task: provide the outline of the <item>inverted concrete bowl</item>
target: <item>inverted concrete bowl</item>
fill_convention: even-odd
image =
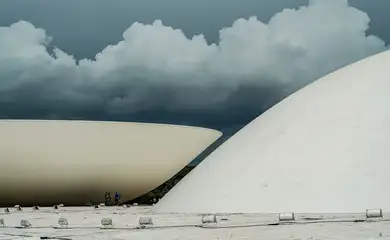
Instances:
[[[69,121],[33,120],[1,120],[0,125],[0,205],[44,205],[55,204],[80,205],[88,202],[97,203],[104,201],[104,192],[108,191],[114,194],[117,190],[121,195],[123,201],[129,200],[143,194],[156,187],[174,175],[222,135],[219,131],[194,127],[157,124],[110,122]]]

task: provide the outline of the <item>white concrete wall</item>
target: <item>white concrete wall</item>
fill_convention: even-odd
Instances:
[[[303,212],[361,212],[368,208],[380,208],[390,211],[390,132],[390,52],[385,52],[341,69],[319,80],[284,100],[256,119],[230,139],[214,152],[162,199],[155,209],[159,212],[282,212],[288,211]]]
[[[158,186],[179,171],[219,137],[221,133],[217,131],[202,128],[155,124],[75,121],[0,120],[0,204],[26,204],[30,203],[41,204],[63,203],[72,204],[85,204],[89,199],[100,202],[104,200],[104,191],[110,191],[113,195],[117,190],[122,194],[122,200],[128,200],[138,196]]]

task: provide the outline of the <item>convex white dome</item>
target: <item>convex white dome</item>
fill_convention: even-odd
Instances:
[[[390,190],[388,186],[390,182],[390,52],[384,52],[346,67],[324,77],[287,98],[250,123],[208,157],[160,201],[155,210],[159,212],[259,212],[266,213],[289,212],[363,212],[368,208],[380,208],[390,211]]]

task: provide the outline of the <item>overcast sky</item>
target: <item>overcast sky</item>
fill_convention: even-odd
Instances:
[[[276,13],[286,8],[296,8],[303,5],[307,5],[308,0],[199,0],[117,0],[113,1],[99,0],[10,0],[1,0],[0,5],[0,26],[6,26],[22,19],[31,22],[36,26],[47,30],[50,36],[54,36],[53,43],[68,53],[82,58],[94,56],[109,44],[113,44],[121,40],[123,32],[134,22],[150,23],[157,19],[162,19],[166,25],[182,29],[187,36],[203,33],[209,42],[218,42],[218,31],[224,27],[228,27],[237,19],[243,17],[257,16],[259,20],[266,22]],[[390,32],[388,25],[390,21],[390,0],[349,0],[350,4],[368,13],[371,19],[370,32],[379,36],[387,42],[390,42]]]
[[[109,120],[158,122],[196,125],[222,130],[226,135],[230,135],[270,107],[297,89],[340,67],[373,54],[386,50],[390,39],[390,0],[350,0],[348,5],[344,0],[306,0],[101,0],[0,0],[0,118],[31,118]]]

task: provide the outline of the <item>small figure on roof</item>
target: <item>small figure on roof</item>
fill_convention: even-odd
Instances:
[[[111,194],[112,193],[108,192],[108,200],[107,198],[108,202],[108,206],[111,206]]]
[[[109,206],[110,205],[109,192],[105,192],[104,195],[105,202],[104,202],[106,206]]]
[[[115,194],[115,205],[119,205],[120,195],[117,191]]]

